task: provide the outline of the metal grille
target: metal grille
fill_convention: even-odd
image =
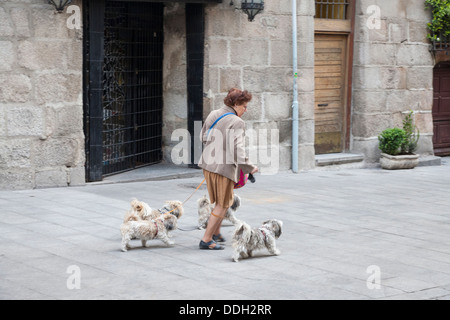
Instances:
[[[445,33],[446,32],[441,32],[437,37],[437,39],[432,41],[433,45],[433,51],[446,51],[448,55],[450,52],[450,35],[446,36]]]
[[[349,0],[320,0],[316,2],[316,14],[315,18],[326,19],[339,19],[344,20],[348,18]]]
[[[105,16],[103,86],[103,174],[106,175],[162,161],[162,70],[163,48],[163,7],[161,3],[138,3],[106,1]]]

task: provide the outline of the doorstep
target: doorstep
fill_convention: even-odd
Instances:
[[[418,167],[425,166],[441,166],[442,164],[442,158],[437,156],[421,156],[420,155]]]
[[[353,163],[359,163],[364,161],[364,157],[362,154],[344,153],[331,153],[333,154],[329,154],[317,155],[315,156],[316,164],[316,166],[320,167],[333,165],[337,165]]]
[[[178,179],[182,178],[203,177],[203,171],[200,169],[190,168],[186,166],[180,166],[172,164],[161,163],[138,168],[117,174],[104,177],[102,181],[96,182],[91,182],[88,184],[107,184],[122,183],[135,182],[156,181]]]

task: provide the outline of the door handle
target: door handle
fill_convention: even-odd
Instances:
[[[326,107],[330,104],[326,103],[324,104],[318,104],[318,107]]]

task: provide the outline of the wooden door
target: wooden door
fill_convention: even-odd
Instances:
[[[436,155],[450,155],[450,63],[441,63],[434,68],[434,82],[433,80],[434,87],[433,114],[434,135],[433,138],[434,150]]]
[[[315,34],[315,146],[316,154],[338,153],[344,151],[345,138],[346,134],[346,116],[345,112],[346,98],[347,43],[348,35],[335,35]]]

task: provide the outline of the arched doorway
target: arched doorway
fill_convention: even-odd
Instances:
[[[435,155],[441,156],[450,155],[450,62],[441,62],[435,66],[434,70],[433,83],[434,90],[433,107],[432,114],[433,112],[433,119],[434,131],[433,142]]]

